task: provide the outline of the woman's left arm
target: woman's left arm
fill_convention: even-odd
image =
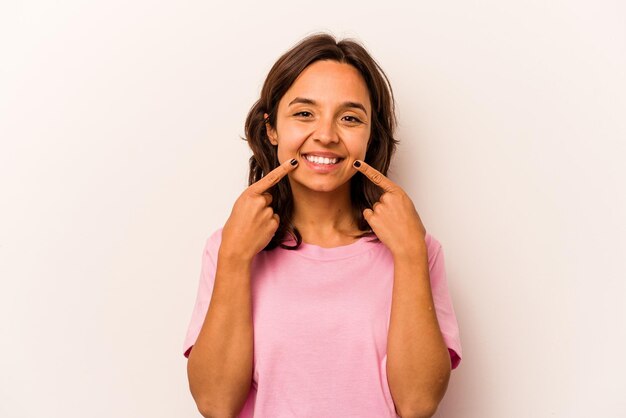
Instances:
[[[398,415],[402,417],[431,417],[435,412],[447,389],[451,368],[450,356],[439,327],[430,285],[428,254],[425,238],[425,229],[409,196],[396,184],[366,163],[359,160],[360,165],[354,164],[355,168],[385,191],[372,208],[364,210],[364,217],[379,239],[389,248],[394,260],[394,279],[390,322],[388,334],[386,367],[388,383]]]
[[[446,391],[451,371],[450,356],[442,336],[436,315],[430,285],[427,253],[424,243],[424,253],[409,254],[394,256],[394,279],[390,322],[388,334],[386,367],[389,386],[398,414],[402,417],[431,417],[435,412]]]

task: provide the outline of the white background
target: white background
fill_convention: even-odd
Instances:
[[[626,254],[626,7],[622,1],[525,1],[359,2],[319,1],[314,2],[88,1],[3,1],[0,12],[0,417],[199,417],[188,390],[182,344],[194,302],[204,239],[225,222],[235,199],[246,185],[248,150],[242,137],[244,120],[272,63],[298,40],[315,31],[359,38],[389,75],[397,98],[400,147],[389,175],[410,193],[427,229],[444,245],[449,284],[461,329],[464,359],[454,372],[437,418],[624,417]]]

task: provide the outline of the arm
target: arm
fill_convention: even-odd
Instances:
[[[394,279],[391,314],[387,347],[387,375],[390,388],[398,414],[403,417],[431,417],[435,412],[446,391],[451,371],[450,356],[441,334],[434,307],[430,286],[427,249],[424,243],[419,250],[404,255],[394,255]]]
[[[241,261],[237,258],[223,253],[220,249],[213,293],[204,323],[194,346],[189,356],[187,369],[190,389],[199,410],[204,417],[235,417],[244,405],[251,386],[253,358],[253,334],[250,277],[250,261]]]
[[[363,216],[381,241],[389,248],[394,260],[394,279],[390,322],[388,334],[386,371],[390,390],[398,413],[403,417],[432,417],[446,391],[451,369],[450,357],[438,324],[430,283],[428,253],[425,239],[426,231],[411,199],[402,188],[365,162],[357,159],[353,166],[384,191],[377,202],[363,211]]]
[[[211,298],[203,324],[189,357],[187,369],[191,393],[202,415],[206,417],[235,417],[243,407],[251,387],[253,370],[253,334],[251,280],[251,270],[252,260],[270,241],[279,227],[279,218],[270,205],[272,201],[272,195],[266,192],[297,166],[297,159],[288,159],[261,179],[247,188],[238,198],[222,231],[222,237],[217,257],[215,277]]]

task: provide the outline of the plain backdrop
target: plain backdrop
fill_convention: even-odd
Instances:
[[[0,20],[0,417],[36,417],[199,417],[189,392],[182,344],[195,299],[204,240],[228,218],[233,202],[246,185],[249,151],[242,137],[244,121],[273,62],[301,38],[319,30],[360,40],[388,73],[397,99],[399,148],[389,175],[409,192],[427,229],[443,244],[450,288],[460,326],[464,356],[436,416],[448,418],[625,417],[626,289],[626,5],[617,0],[382,2],[337,2],[75,1],[2,1]]]

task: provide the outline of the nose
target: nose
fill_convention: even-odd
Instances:
[[[318,142],[325,144],[338,143],[339,139],[335,128],[334,121],[332,117],[325,117],[320,119],[313,134],[313,139]]]

